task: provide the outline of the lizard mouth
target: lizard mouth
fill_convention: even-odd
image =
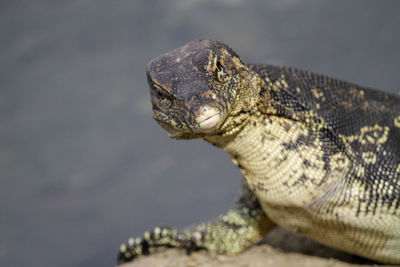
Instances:
[[[213,131],[220,123],[221,119],[221,115],[219,111],[216,109],[212,107],[208,106],[205,106],[200,109],[201,111],[199,115],[196,119],[197,125],[198,123],[198,128],[201,132],[205,132],[205,133]]]

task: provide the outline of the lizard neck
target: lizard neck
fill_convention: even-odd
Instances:
[[[324,160],[324,146],[330,145],[318,135],[317,131],[302,122],[283,117],[271,115],[266,115],[260,112],[255,112],[244,118],[244,126],[234,134],[207,136],[205,140],[225,150],[240,169],[248,185],[267,210],[268,206],[305,207],[319,198],[325,189],[335,185],[349,163],[346,157],[340,152],[332,156],[336,167],[330,170],[331,180],[327,181],[328,169]]]
[[[235,128],[229,129],[229,131],[217,135],[207,136],[204,139],[208,142],[226,151],[232,159],[233,163],[239,167],[245,177],[252,176],[265,176],[266,172],[267,162],[272,160],[278,156],[275,149],[279,142],[279,132],[274,131],[273,127],[269,127],[274,118],[273,117],[269,118],[259,112],[250,113],[242,114],[234,119],[238,124]]]

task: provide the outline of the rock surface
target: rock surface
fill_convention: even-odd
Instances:
[[[217,266],[228,267],[239,266],[243,267],[248,266],[274,266],[287,267],[292,266],[317,267],[344,267],[367,266],[372,266],[349,263],[330,258],[323,258],[315,256],[310,256],[292,252],[283,252],[268,245],[262,245],[253,247],[241,254],[230,256],[212,254],[204,251],[196,252],[189,256],[187,256],[183,250],[169,249],[166,251],[149,256],[140,258],[131,263],[121,265],[124,267],[171,266],[182,267],[187,266],[206,267]]]

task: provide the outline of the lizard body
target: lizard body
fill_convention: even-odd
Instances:
[[[400,263],[400,97],[302,70],[268,65],[244,64],[235,52],[226,45],[217,41],[201,40],[192,42],[152,60],[147,67],[147,75],[152,98],[154,117],[171,137],[179,139],[202,138],[208,142],[225,150],[240,169],[244,177],[242,194],[233,209],[215,221],[199,224],[180,231],[173,229],[157,227],[153,232],[146,232],[144,238],[130,239],[128,245],[122,245],[119,257],[120,262],[131,260],[137,256],[150,253],[160,246],[185,248],[189,251],[199,249],[215,250],[220,253],[233,253],[240,252],[258,241],[276,225],[309,237],[323,244],[377,261],[389,263]]]

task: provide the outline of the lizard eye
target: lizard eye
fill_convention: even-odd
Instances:
[[[161,92],[157,92],[157,94],[159,101],[160,106],[165,107],[163,108],[167,108],[171,106],[172,104],[169,98],[165,94]]]
[[[225,70],[225,69],[220,60],[217,60],[216,64],[217,78],[220,82],[224,82],[228,81],[230,77],[229,76]]]
[[[157,95],[160,100],[165,100],[167,98],[166,95],[160,92],[157,92]]]
[[[155,86],[156,89],[158,89],[155,94],[157,101],[161,107],[166,108],[170,107],[172,104],[170,99],[166,94],[162,92]]]

